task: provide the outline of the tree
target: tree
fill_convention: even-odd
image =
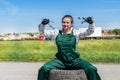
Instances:
[[[113,29],[113,31],[111,31],[117,35],[120,35],[120,29]]]

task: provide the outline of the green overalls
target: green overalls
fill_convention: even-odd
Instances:
[[[95,68],[93,65],[86,61],[78,57],[80,56],[79,52],[76,51],[76,38],[73,34],[73,32],[72,32],[69,34],[62,34],[60,31],[56,38],[56,42],[58,50],[58,52],[56,54],[56,58],[45,64],[39,69],[38,76],[38,80],[48,80],[49,72],[52,69],[84,69],[85,72],[87,76],[88,80],[101,80],[97,72],[96,66]]]

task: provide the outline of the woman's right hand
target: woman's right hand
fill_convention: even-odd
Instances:
[[[45,25],[49,23],[49,19],[43,19],[41,23],[41,24]]]

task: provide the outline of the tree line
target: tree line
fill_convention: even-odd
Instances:
[[[102,30],[102,33],[106,31],[109,35],[114,35],[112,34],[116,35],[120,35],[120,29],[111,29],[107,30]]]

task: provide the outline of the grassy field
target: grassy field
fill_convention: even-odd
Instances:
[[[55,54],[57,51],[56,45],[55,45],[53,41],[39,41],[35,40],[33,41],[29,40],[31,41],[0,41],[0,61],[23,61],[21,62],[26,61],[36,61],[34,62],[41,61],[47,61],[52,59],[55,58]],[[95,62],[106,63],[120,63],[120,40],[114,39],[112,40],[80,40],[78,44],[77,45],[77,51],[79,51],[81,56],[81,58],[82,58],[91,62],[97,63]]]

